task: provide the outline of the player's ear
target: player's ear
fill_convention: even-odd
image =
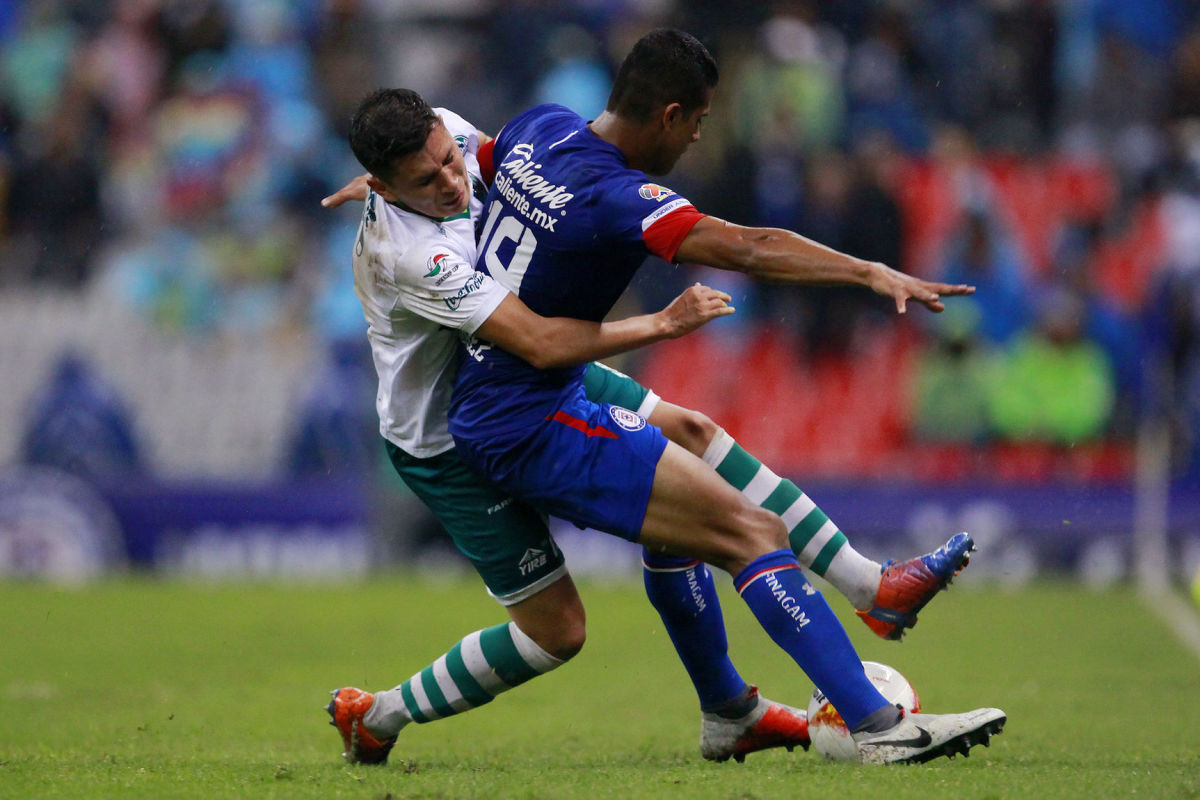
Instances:
[[[396,202],[398,198],[387,186],[382,180],[373,175],[368,175],[366,181],[371,190],[378,194],[389,202]]]
[[[660,117],[663,128],[669,129],[680,122],[684,117],[684,112],[681,104],[677,102],[667,104],[663,109]]]

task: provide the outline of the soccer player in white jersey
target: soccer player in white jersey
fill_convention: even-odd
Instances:
[[[486,336],[533,363],[549,367],[579,363],[664,338],[681,335],[714,317],[733,312],[726,294],[696,285],[661,312],[606,324],[539,317],[489,277],[473,269],[480,175],[476,155],[481,135],[463,119],[443,109],[431,110],[415,92],[387,90],[375,94],[374,112],[357,117],[352,138],[357,153],[374,171],[354,252],[355,286],[364,310],[379,383],[377,408],[388,454],[401,477],[433,511],[482,576],[490,593],[506,607],[513,621],[470,634],[432,664],[392,690],[371,694],[352,688],[339,689],[329,707],[350,761],[384,763],[400,729],[410,722],[427,722],[473,708],[569,659],[583,644],[585,612],[562,558],[540,514],[465,469],[455,452],[445,423],[459,332]],[[702,722],[702,753],[720,760],[772,746],[808,746],[805,712],[765,700],[738,678],[735,697],[723,698],[729,708],[707,709]],[[605,371],[598,372],[611,398],[629,381]],[[723,630],[719,641],[705,643],[712,659],[727,660]],[[402,116],[414,123],[401,135],[388,115]],[[388,166],[377,165],[371,151],[379,151]],[[381,128],[387,133],[373,140],[369,132]]]
[[[783,514],[785,520],[792,516],[793,542],[801,541],[797,549],[809,553],[810,565],[821,574],[832,565],[843,564],[842,575],[852,575],[854,580],[837,580],[839,573],[832,569],[827,576],[860,606],[882,593],[889,580],[906,591],[908,605],[903,617],[891,622],[887,630],[872,629],[889,638],[898,638],[899,633],[915,620],[915,613],[945,582],[964,558],[969,539],[959,536],[937,553],[899,565],[889,563],[886,570],[858,556],[824,514],[789,481],[782,481],[750,456],[710,421],[701,415],[666,403],[655,405],[657,397],[627,378],[593,368],[589,373],[589,385],[597,376],[600,383],[615,385],[618,394],[623,395],[621,405],[642,410],[650,419],[672,433],[672,438],[708,459],[734,485],[748,494],[761,492],[764,505]],[[655,589],[654,583],[665,580],[691,586],[702,585],[711,591],[711,577],[701,564],[692,559],[683,559],[664,568],[661,563],[647,570],[647,587],[659,610],[677,646],[684,644],[680,651],[694,680],[697,661],[701,670],[710,668],[714,660],[728,662],[722,640],[714,653],[702,636],[691,641],[677,634],[680,610],[686,617],[687,609],[669,608],[672,604],[660,596],[671,587]],[[726,758],[730,755],[740,756],[770,742],[762,739],[756,742],[743,736],[736,725],[728,725],[726,719],[705,708],[702,749],[707,758]],[[396,689],[396,695],[404,695],[409,717],[421,721],[436,717],[439,712],[426,715],[419,708],[433,706],[428,694],[439,692],[434,673],[436,664],[422,675]],[[364,716],[360,706],[370,702],[370,696],[351,690],[342,690],[335,704],[340,703],[346,708],[338,727],[348,728]],[[549,619],[571,619],[578,599],[569,583],[556,584],[557,590],[570,587],[571,603],[564,603],[562,599],[542,605]],[[441,252],[431,252],[426,261],[416,264],[423,276],[441,277],[439,262],[444,262]],[[762,700],[750,706],[750,711],[774,710],[777,718],[793,711],[784,707],[772,707]],[[464,195],[461,188],[447,190],[446,197],[451,206],[461,201]],[[353,195],[356,189],[349,187],[333,197],[332,206]],[[935,557],[940,559],[941,573],[931,575],[925,564]],[[453,650],[447,656],[451,665],[462,661],[462,655]],[[480,336],[496,341],[512,351],[512,346],[482,331]],[[444,521],[455,513],[453,508],[443,508],[439,515]],[[470,283],[460,274],[457,281],[471,294]],[[404,453],[389,443],[394,462]],[[572,630],[572,625],[555,624],[548,627],[558,630]],[[376,707],[375,723],[377,730],[388,730],[377,721],[380,714]],[[754,699],[752,690],[739,699],[744,703]],[[347,738],[347,751],[354,758],[356,749]],[[375,210],[368,204],[364,224]],[[731,664],[725,668],[739,681]],[[447,667],[442,665],[441,678],[446,679]],[[855,561],[869,564],[865,569],[859,568]],[[719,609],[713,594],[709,604]],[[722,737],[731,744],[732,748],[719,742]],[[443,702],[440,716],[449,710]],[[427,498],[437,511],[436,499]],[[387,416],[385,409],[380,407],[381,419]],[[357,708],[358,719],[354,719],[352,708]],[[397,463],[397,468],[404,474],[403,464]],[[922,572],[929,576],[922,580],[922,575],[913,575]],[[779,743],[788,744],[786,735]],[[673,626],[672,613],[677,614]],[[815,539],[818,547],[810,546]]]

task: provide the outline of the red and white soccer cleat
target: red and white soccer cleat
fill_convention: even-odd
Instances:
[[[975,549],[974,541],[967,532],[954,535],[945,545],[931,553],[902,562],[890,561],[884,564],[880,583],[872,609],[856,611],[873,632],[884,639],[899,640],[908,628],[916,624],[918,614],[936,594],[948,585],[956,574],[968,565],[971,551]]]
[[[353,687],[348,687],[332,691],[333,699],[326,708],[331,717],[330,724],[337,728],[342,737],[344,745],[343,757],[351,763],[382,764],[386,762],[390,751],[395,743],[396,737],[381,740],[367,730],[362,721],[363,717],[373,704],[374,698],[373,694]]]
[[[725,761],[732,757],[740,764],[749,753],[776,747],[785,747],[789,752],[797,746],[807,750],[810,744],[806,711],[769,700],[759,695],[757,687],[750,686],[751,696],[758,699],[754,709],[743,717],[730,720],[708,712],[703,714],[700,744],[703,757],[708,760]]]

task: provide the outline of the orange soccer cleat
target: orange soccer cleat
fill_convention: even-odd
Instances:
[[[390,751],[397,738],[379,739],[363,726],[362,718],[374,702],[374,694],[352,687],[348,687],[332,691],[333,699],[326,708],[331,717],[330,724],[335,726],[341,735],[344,743],[343,757],[351,763],[382,764],[386,762]]]
[[[725,761],[732,757],[740,764],[749,753],[776,747],[785,747],[789,752],[797,746],[807,750],[810,745],[806,712],[759,696],[757,687],[751,686],[751,696],[757,698],[757,704],[751,712],[741,718],[730,720],[708,712],[703,714],[700,744],[703,757],[708,760]]]
[[[974,540],[966,533],[958,533],[944,545],[931,553],[898,563],[893,560],[884,564],[880,583],[872,609],[856,612],[873,632],[884,639],[899,640],[908,628],[916,624],[918,614],[936,594],[948,585],[956,574],[969,564],[970,552],[975,549]]]

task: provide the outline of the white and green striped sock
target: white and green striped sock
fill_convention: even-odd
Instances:
[[[490,702],[495,696],[559,666],[564,662],[548,653],[522,631],[512,621],[469,634],[433,663],[393,689],[375,693],[375,701],[362,720],[367,728],[378,736],[393,736],[409,722],[423,723],[460,713]]]
[[[719,429],[703,456],[703,460],[715,469],[721,477],[754,503],[779,515],[788,529],[790,544],[800,564],[823,578],[849,599],[856,608],[864,609],[872,606],[879,583],[882,565],[859,554],[849,543],[846,537],[817,505],[791,481],[781,478],[746,451],[724,430]]]

